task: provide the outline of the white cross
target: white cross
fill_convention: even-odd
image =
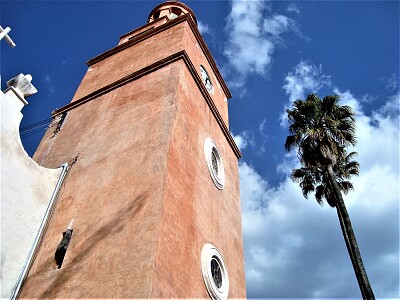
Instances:
[[[15,47],[16,45],[9,36],[8,34],[11,30],[11,28],[10,27],[6,27],[4,30],[0,25],[0,40],[4,38],[5,38],[7,42],[8,42],[11,47]]]

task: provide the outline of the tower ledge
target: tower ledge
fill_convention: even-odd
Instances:
[[[199,31],[193,18],[188,16],[188,14],[184,14],[177,18],[165,23],[157,27],[153,28],[149,30],[143,30],[145,26],[138,28],[143,31],[143,34],[139,34],[128,41],[117,46],[91,59],[86,62],[89,67],[117,53],[142,41],[152,36],[177,24],[181,22],[187,21],[192,31],[207,59],[212,69],[220,82],[223,89],[226,94],[227,99],[230,99],[232,96],[226,84],[219,71],[215,61],[210,52]],[[129,34],[132,34],[133,31],[129,33],[122,36],[121,38]]]

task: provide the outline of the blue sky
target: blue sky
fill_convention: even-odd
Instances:
[[[351,105],[357,113],[358,159],[361,165],[360,176],[354,179],[355,191],[348,194],[345,198],[367,271],[376,296],[382,298],[399,298],[399,35],[399,1],[183,1],[196,13],[200,29],[233,95],[229,101],[230,129],[243,153],[239,168],[240,177],[247,290],[248,297],[279,298],[354,298],[360,295],[340,230],[335,211],[327,205],[320,207],[312,197],[307,200],[303,198],[299,187],[288,178],[291,168],[299,166],[293,153],[286,154],[283,145],[288,132],[284,111],[293,101],[315,91],[320,95],[339,94],[343,104]],[[1,25],[11,27],[10,35],[17,45],[14,49],[1,41],[1,77],[3,91],[7,80],[20,73],[30,73],[39,92],[28,99],[29,105],[24,108],[21,127],[49,118],[52,110],[69,103],[87,68],[85,61],[117,45],[119,36],[144,24],[149,13],[159,1],[1,1]],[[22,139],[28,153],[32,155],[44,131]]]

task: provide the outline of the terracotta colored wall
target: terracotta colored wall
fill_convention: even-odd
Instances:
[[[123,50],[117,54],[107,58],[89,67],[72,101],[74,101],[94,91],[145,67],[183,49],[183,43],[184,25],[181,23],[160,33]]]
[[[54,215],[22,293],[22,297],[50,297],[65,298],[76,297],[99,298],[119,297],[136,298],[159,297],[208,297],[201,272],[200,253],[203,243],[213,243],[223,255],[230,277],[229,297],[245,297],[245,289],[237,159],[233,151],[183,60],[181,59],[113,90],[71,110],[62,129],[54,139],[51,131],[47,132],[34,157],[48,167],[54,167],[65,161],[70,162],[79,154],[78,161],[72,168],[63,187]],[[188,23],[185,21],[93,65],[86,74],[73,100],[74,101],[133,72],[185,48],[198,74],[200,63],[206,67],[214,82],[215,92],[212,98],[227,123],[227,104],[224,100],[225,96],[200,49]],[[223,159],[226,176],[225,188],[221,191],[215,187],[209,175],[204,156],[204,140],[209,135],[217,144]],[[57,270],[54,263],[54,252],[71,219],[75,219],[72,239],[62,268]]]
[[[174,102],[179,71],[179,63],[173,63],[158,71],[121,87],[71,111],[45,160],[45,165],[52,165],[62,161],[68,161],[80,153],[78,162],[72,167],[61,193],[54,215],[22,293],[22,297],[55,297],[59,298],[78,297],[125,297],[138,298],[149,297],[153,272],[157,235],[162,203],[169,141],[175,112]],[[74,221],[74,231],[62,268],[57,270],[54,263],[54,253],[63,233],[72,218]],[[40,157],[44,150],[41,144],[36,155]],[[148,86],[158,86],[156,91]]]
[[[219,249],[226,263],[230,279],[229,298],[245,298],[242,233],[239,196],[238,173],[237,159],[217,124],[201,94],[191,77],[187,68],[182,68],[177,103],[178,112],[174,124],[168,161],[168,173],[162,211],[162,222],[157,246],[156,269],[153,287],[152,298],[207,298],[208,294],[203,281],[201,269],[201,248],[206,243],[212,243]],[[204,154],[204,142],[207,137],[211,137],[216,143],[220,151],[224,165],[226,178],[225,188],[221,191],[216,188],[210,176]]]
[[[200,76],[200,65],[203,65],[205,67],[209,74],[214,87],[214,92],[211,96],[216,106],[224,121],[226,126],[229,128],[228,108],[227,97],[224,92],[217,78],[213,72],[211,67],[204,54],[188,23],[186,21],[185,23],[184,46],[196,69],[196,70]]]
[[[107,58],[89,67],[87,72],[74,96],[72,102],[89,94],[94,91],[145,67],[177,52],[183,50],[187,51],[200,77],[200,63],[206,68],[211,77],[215,91],[212,97],[225,123],[229,127],[227,98],[212,70],[192,30],[187,21],[185,21],[175,25],[174,27],[168,28],[154,36],[148,38],[130,47],[123,50],[117,54]]]
[[[168,19],[166,18],[161,18],[147,24],[143,26],[133,30],[125,34],[120,37],[120,40],[118,45],[120,45],[129,41],[129,39],[139,35],[149,30],[150,29],[157,27],[168,22]]]

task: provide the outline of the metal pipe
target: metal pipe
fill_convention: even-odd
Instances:
[[[68,163],[64,163],[59,167],[63,168],[55,188],[44,216],[41,223],[40,227],[33,244],[28,257],[25,263],[22,271],[19,277],[15,288],[12,294],[10,299],[13,300],[17,299],[21,289],[22,285],[25,280],[27,276],[37,250],[40,241],[43,235],[49,221],[51,215],[60,190],[62,184],[68,171]]]

